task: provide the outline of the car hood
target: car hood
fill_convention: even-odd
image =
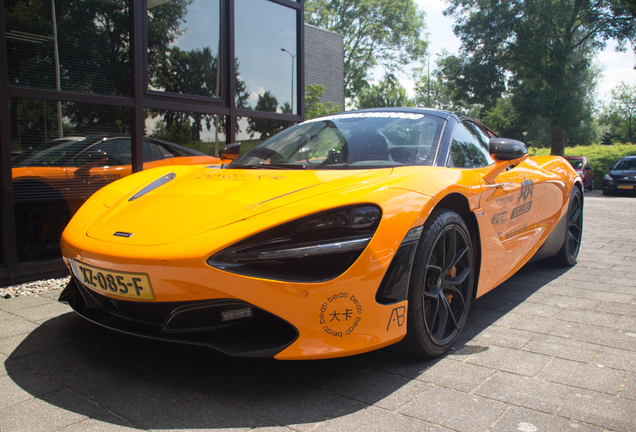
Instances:
[[[87,235],[97,240],[129,245],[149,246],[166,244],[221,227],[289,204],[344,188],[358,187],[382,180],[391,174],[392,168],[381,169],[346,171],[237,170],[223,170],[201,167],[191,170],[172,170],[178,172],[175,179],[137,199],[129,201],[130,197],[149,183],[145,182],[121,197],[98,216],[87,228]],[[131,233],[127,238],[115,236],[115,232]],[[164,169],[156,177],[165,175]]]
[[[636,179],[636,170],[613,170],[609,173],[612,178],[617,179],[624,179],[626,176],[630,179]]]

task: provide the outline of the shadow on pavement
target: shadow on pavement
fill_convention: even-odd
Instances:
[[[85,321],[73,313],[68,313],[45,322],[18,345],[5,364],[12,380],[25,391],[54,406],[111,424],[145,429],[244,428],[315,423],[355,412],[374,404],[395,409],[406,401],[400,399],[399,390],[408,385],[420,385],[423,391],[429,384],[417,380],[420,375],[444,358],[429,360],[406,356],[389,348],[357,356],[332,360],[283,362],[267,359],[232,358],[203,348],[138,338],[107,330]],[[567,270],[551,268],[540,262],[528,265],[503,285],[475,302],[465,329],[466,339],[461,339],[447,357],[470,355],[489,348],[469,340],[517,306],[538,289]]]

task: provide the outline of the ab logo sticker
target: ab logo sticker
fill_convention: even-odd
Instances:
[[[405,323],[406,313],[406,306],[401,306],[393,309],[387,326],[386,331],[389,331],[390,327],[394,322],[398,327],[402,327]]]

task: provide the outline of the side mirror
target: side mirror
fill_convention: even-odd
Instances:
[[[489,142],[489,152],[492,158],[496,161],[507,161],[520,158],[528,154],[527,146],[522,142],[516,140],[504,138],[492,138]]]
[[[228,144],[221,149],[219,153],[219,157],[223,162],[228,163],[234,160],[238,157],[240,149],[240,143],[232,143]]]

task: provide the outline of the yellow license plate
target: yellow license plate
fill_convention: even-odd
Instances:
[[[101,293],[130,299],[149,300],[154,300],[155,298],[148,276],[143,274],[120,272],[103,269],[72,260],[72,264],[75,275],[84,286],[94,291]]]
[[[632,185],[619,185],[618,188],[621,189],[632,189],[635,187]]]

